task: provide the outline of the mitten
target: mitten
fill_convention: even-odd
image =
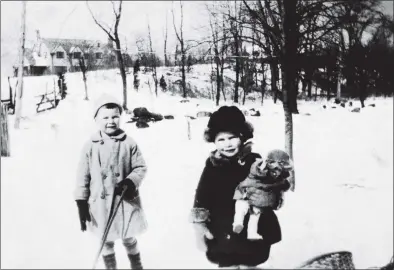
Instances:
[[[136,195],[137,191],[136,187],[134,183],[131,179],[125,178],[125,179],[116,184],[115,189],[114,191],[115,195],[121,195],[124,189],[126,188],[126,190],[124,196],[127,199],[133,199]]]
[[[214,237],[207,227],[205,223],[194,223],[193,225],[195,233],[196,238],[196,242],[198,250],[205,252],[207,248],[206,241],[206,239],[211,240],[214,238]]]
[[[89,206],[87,200],[76,200],[77,205],[78,209],[80,222],[81,228],[82,231],[86,231],[86,221],[90,222],[91,221],[91,217],[89,211]]]

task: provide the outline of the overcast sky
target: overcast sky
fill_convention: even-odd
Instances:
[[[107,36],[94,22],[89,12],[85,1],[28,1],[27,5],[26,20],[26,40],[35,40],[35,31],[39,29],[41,37],[54,38],[74,38],[107,40]],[[164,43],[163,33],[168,15],[168,45],[170,52],[174,51],[176,39],[173,29],[171,9],[174,5],[176,19],[179,20],[179,1],[124,1],[119,31],[122,43],[127,40],[129,52],[135,52],[135,37],[140,36],[147,37],[147,23],[149,18],[152,35],[152,42],[154,48],[162,58]],[[19,39],[21,16],[21,1],[1,1],[1,37],[2,75],[5,68],[5,59],[15,53]],[[186,38],[199,38],[206,35],[206,31],[201,31],[201,26],[208,24],[204,6],[207,1],[183,1],[184,7],[184,30]],[[88,1],[94,14],[108,24],[113,21],[112,7],[109,1]],[[393,14],[393,1],[383,1],[383,7],[388,14]]]

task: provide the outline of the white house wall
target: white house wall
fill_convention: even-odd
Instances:
[[[70,66],[70,64],[68,60],[68,55],[66,51],[64,50],[62,46],[58,46],[60,47],[57,47],[55,52],[53,56],[53,66],[61,66],[69,68]],[[60,59],[56,57],[57,52],[63,52],[64,54],[64,58],[60,58]]]

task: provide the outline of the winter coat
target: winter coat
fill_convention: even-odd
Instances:
[[[290,184],[287,179],[290,174],[285,170],[279,177],[275,179],[269,175],[266,169],[261,169],[260,167],[263,162],[263,159],[257,159],[252,165],[248,177],[238,185],[235,191],[233,199],[238,200],[250,197],[248,193],[249,187],[252,187],[260,189],[263,191],[264,205],[261,207],[267,207],[271,208],[275,210],[279,209],[282,204],[283,200],[283,193],[290,188]]]
[[[213,263],[219,264],[219,266],[238,265],[257,265],[266,261],[269,255],[271,244],[281,241],[281,232],[279,223],[275,214],[272,210],[266,211],[260,215],[258,226],[258,233],[263,236],[263,240],[247,240],[247,230],[245,229],[239,234],[234,233],[232,228],[235,210],[235,200],[233,199],[234,191],[241,181],[243,181],[248,175],[252,164],[256,159],[261,157],[257,154],[251,153],[244,158],[243,162],[238,162],[238,159],[228,160],[221,160],[218,156],[218,152],[215,150],[207,160],[196,191],[192,216],[195,220],[191,222],[200,222],[204,221],[207,227],[214,236],[213,240],[205,239],[207,246],[206,257]],[[209,213],[205,220],[201,220],[200,211]],[[244,228],[247,228],[249,217],[248,213],[244,220]]]
[[[76,200],[88,200],[92,221],[87,224],[88,229],[101,238],[104,232],[105,226],[109,215],[115,184],[127,178],[132,180],[137,189],[137,196],[131,201],[122,200],[106,240],[111,241],[133,237],[145,231],[147,227],[147,223],[138,192],[138,188],[143,180],[147,170],[146,165],[139,148],[135,141],[120,129],[118,135],[110,137],[100,131],[94,134],[91,138],[85,145],[82,152],[82,156],[78,166],[76,187],[74,196]],[[116,196],[115,203],[119,202],[120,196]],[[106,194],[104,199],[100,196]]]

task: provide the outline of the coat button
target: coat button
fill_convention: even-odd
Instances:
[[[121,175],[119,173],[115,173],[115,176],[118,177]]]
[[[107,177],[107,175],[103,175],[103,179],[106,179]]]
[[[102,144],[103,146],[104,142],[103,139],[102,141],[101,139],[100,144]]]

